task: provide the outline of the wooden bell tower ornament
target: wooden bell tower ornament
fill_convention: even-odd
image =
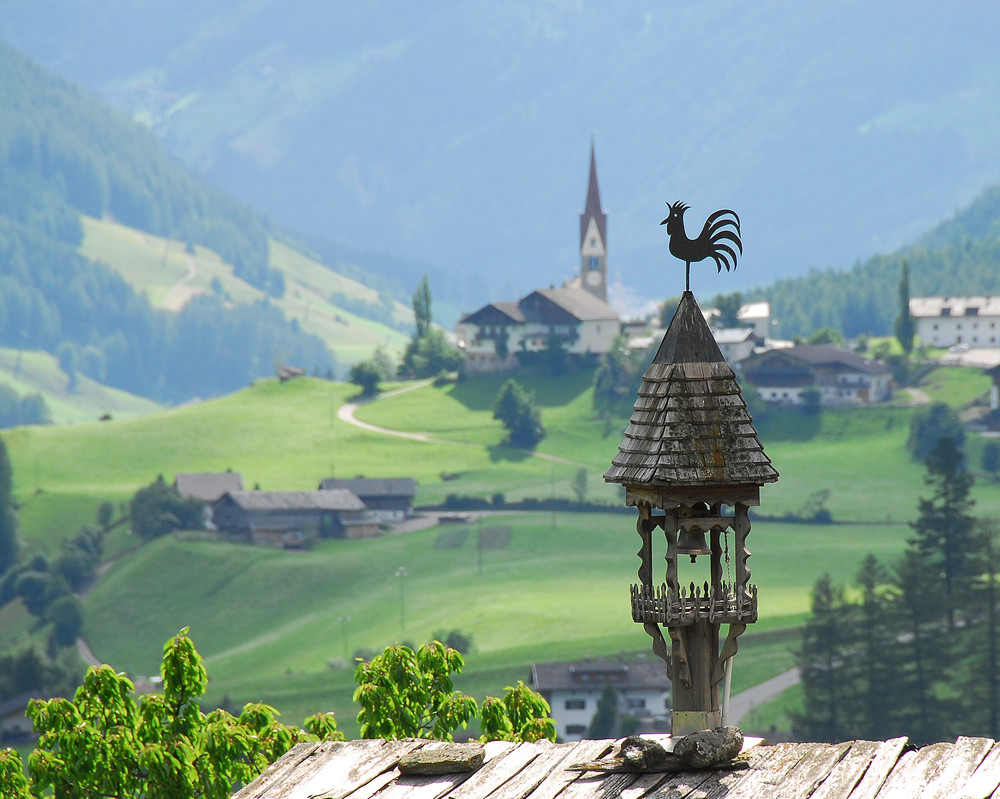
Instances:
[[[757,617],[757,587],[751,584],[746,540],[750,531],[749,507],[759,505],[760,487],[779,478],[761,444],[732,369],[727,364],[691,291],[685,291],[658,351],[643,376],[631,419],[605,481],[624,485],[627,504],[638,508],[637,530],[640,537],[638,583],[631,588],[632,616],[653,639],[653,652],[664,660],[672,687],[671,733],[678,736],[723,725],[718,693],[728,662],[737,652],[737,638]],[[664,533],[666,568],[663,579],[654,577],[654,532],[659,528]],[[720,650],[720,625],[728,624],[728,633]],[[660,627],[666,627],[670,643],[665,638]]]

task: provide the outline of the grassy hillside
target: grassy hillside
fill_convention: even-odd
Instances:
[[[480,575],[475,541],[479,526],[435,528],[371,541],[323,541],[312,551],[297,553],[213,542],[181,534],[141,545],[120,528],[110,540],[111,569],[86,599],[88,640],[101,658],[136,675],[154,672],[164,639],[187,625],[208,661],[214,701],[268,700],[295,721],[318,709],[336,709],[343,723],[353,715],[350,668],[331,669],[327,662],[397,641],[421,641],[438,630],[459,628],[474,635],[476,648],[460,688],[482,695],[524,677],[531,660],[648,651],[648,640],[628,614],[628,585],[635,579],[637,543],[631,514],[516,513],[487,518],[481,524],[511,527],[509,548],[486,551]],[[591,497],[617,503],[620,492],[599,480],[619,442],[620,426],[607,429],[592,416],[588,373],[524,381],[535,392],[549,433],[539,450],[570,462],[543,460],[498,445],[504,433],[489,411],[499,380],[487,379],[446,386],[421,385],[361,407],[358,416],[379,426],[432,434],[434,444],[361,431],[336,418],[336,410],[356,393],[354,387],[320,380],[264,381],[229,397],[130,420],[11,431],[5,436],[13,459],[26,537],[51,551],[106,498],[119,502],[159,474],[232,468],[266,489],[312,488],[326,475],[417,476],[420,502],[438,501],[448,495],[571,496],[571,478],[581,466],[588,469]],[[922,487],[923,470],[905,455],[909,408],[881,408],[773,418],[759,428],[766,448],[783,477],[764,490],[750,539],[752,579],[760,586],[760,621],[746,636],[736,668],[736,691],[791,667],[795,629],[808,613],[810,588],[823,571],[848,584],[868,551],[887,559],[902,550]],[[818,490],[830,490],[829,507],[837,524],[818,527],[767,520],[797,510]],[[1000,513],[999,484],[982,480],[976,485],[977,514]],[[967,396],[969,381],[939,377],[940,390]],[[683,565],[682,579],[699,579],[699,566]],[[404,584],[394,575],[401,565],[407,570]],[[15,611],[9,628],[19,629]]]
[[[214,292],[213,286],[220,288],[223,296],[233,303],[246,305],[265,299],[267,294],[236,275],[233,266],[210,249],[197,244],[190,253],[184,243],[130,228],[108,220],[99,220],[84,216],[82,220],[84,233],[81,253],[90,259],[104,262],[138,291],[144,292],[154,306],[177,312],[194,296]],[[377,345],[391,352],[401,352],[407,337],[397,329],[351,312],[336,304],[334,296],[343,296],[359,306],[379,307],[381,301],[377,291],[355,280],[337,273],[286,245],[271,239],[269,245],[269,267],[281,271],[286,282],[283,297],[269,299],[287,318],[296,320],[303,330],[319,337],[333,353],[342,368],[370,356]],[[398,325],[407,325],[413,313],[396,301],[391,305],[391,320]]]
[[[7,384],[20,395],[38,393],[43,396],[56,424],[92,422],[107,413],[120,420],[150,414],[162,409],[157,403],[101,384],[81,374],[77,374],[77,388],[72,392],[68,390],[69,378],[60,368],[57,359],[48,353],[0,348],[0,382]]]

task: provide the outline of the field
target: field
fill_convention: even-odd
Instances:
[[[212,291],[213,282],[235,303],[245,304],[264,299],[264,293],[233,275],[233,267],[222,260],[218,254],[200,245],[188,253],[183,242],[163,238],[114,223],[83,216],[84,235],[81,253],[90,259],[102,261],[116,271],[137,290],[145,293],[153,306],[176,311],[195,295]],[[406,337],[396,329],[357,315],[336,305],[334,295],[339,294],[353,300],[377,304],[380,298],[373,289],[323,266],[284,244],[272,240],[270,244],[270,265],[285,274],[286,290],[282,298],[268,300],[281,309],[287,318],[297,320],[302,329],[321,338],[334,354],[342,368],[369,357],[377,346],[398,354],[405,345]],[[406,324],[413,316],[405,306],[394,303],[394,322]]]
[[[353,728],[351,656],[358,648],[377,649],[395,641],[419,642],[440,630],[459,629],[473,635],[475,647],[458,687],[481,696],[525,677],[532,660],[649,652],[648,637],[628,617],[628,585],[635,579],[637,542],[632,512],[600,513],[509,513],[464,526],[439,527],[370,541],[324,541],[308,552],[288,552],[215,542],[181,534],[141,545],[121,527],[108,541],[114,564],[86,600],[88,641],[100,657],[137,676],[154,673],[164,640],[187,625],[208,663],[212,702],[269,701],[293,721],[319,709],[334,709],[348,731]],[[591,411],[590,373],[557,379],[531,378],[548,434],[538,449],[548,460],[502,446],[503,430],[490,411],[500,380],[485,379],[446,385],[418,384],[359,408],[357,418],[383,427],[431,435],[431,443],[365,432],[336,417],[337,409],[356,395],[354,386],[317,380],[265,381],[225,398],[129,420],[9,431],[5,436],[13,461],[26,538],[51,551],[106,498],[120,503],[159,474],[231,469],[242,472],[247,485],[277,490],[314,488],[325,475],[415,476],[421,485],[417,503],[436,503],[450,495],[570,498],[572,479],[581,467],[588,474],[588,498],[618,507],[620,491],[599,478],[617,447],[624,421],[605,426]],[[752,580],[760,586],[760,620],[742,639],[733,686],[738,692],[792,666],[796,630],[808,613],[810,588],[823,571],[847,585],[867,552],[889,560],[903,548],[923,485],[923,469],[905,454],[909,407],[824,412],[816,417],[779,413],[760,425],[760,436],[782,479],[764,488],[750,538]],[[481,575],[475,543],[481,525],[510,527],[512,540],[506,549],[486,551]],[[835,524],[811,525],[779,520],[802,510],[815,492],[828,492],[825,504]],[[998,484],[980,479],[974,490],[977,514],[1000,512]],[[786,699],[755,711],[760,719],[780,718]],[[6,610],[5,628],[18,629],[17,611]]]

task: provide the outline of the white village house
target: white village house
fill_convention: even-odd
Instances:
[[[934,296],[911,298],[909,303],[910,313],[915,323],[915,332],[921,344],[944,348],[960,345],[965,345],[971,348],[1000,346],[1000,296]]]
[[[765,401],[796,405],[804,403],[803,391],[814,388],[820,390],[820,403],[825,406],[861,405],[889,400],[891,393],[891,372],[885,364],[830,345],[821,344],[771,350],[747,358],[740,364],[744,381],[756,387]]]
[[[513,369],[518,367],[517,352],[535,353],[545,349],[551,337],[556,337],[570,355],[594,359],[608,352],[620,328],[618,314],[606,303],[581,288],[551,288],[537,290],[519,301],[492,303],[461,319],[457,329],[459,345],[466,352],[466,368],[469,373],[477,373]]]
[[[655,660],[586,659],[570,662],[534,663],[531,670],[531,687],[543,695],[550,704],[552,717],[556,723],[558,740],[563,741],[577,741],[583,739],[597,710],[598,702],[609,683],[614,687],[618,700],[618,714],[638,717],[645,728],[653,729],[658,721],[665,726],[670,703],[670,684],[662,664]]]
[[[520,366],[516,353],[532,353],[544,350],[551,340],[558,341],[569,355],[585,360],[595,360],[609,351],[621,328],[619,315],[607,302],[607,216],[601,208],[593,146],[585,211],[580,216],[580,270],[575,277],[558,288],[539,289],[516,301],[493,302],[461,318],[456,328],[457,345],[466,353],[466,372],[473,373],[514,370]]]

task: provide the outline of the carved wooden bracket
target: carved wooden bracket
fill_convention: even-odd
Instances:
[[[729,625],[727,636],[714,667],[711,680],[713,686],[717,685],[724,679],[725,673],[725,662],[731,657],[735,656],[738,650],[738,645],[737,638],[746,630],[747,624],[738,623]]]
[[[676,662],[672,663],[674,676],[671,681],[678,681],[688,688],[692,686],[692,679],[685,641],[680,628],[668,627],[667,629],[671,639],[676,648]]]
[[[653,639],[653,652],[664,661],[666,668],[666,674],[668,679],[673,681],[672,668],[672,660],[670,650],[657,624],[652,622],[648,622],[644,624],[644,629],[649,636]]]

